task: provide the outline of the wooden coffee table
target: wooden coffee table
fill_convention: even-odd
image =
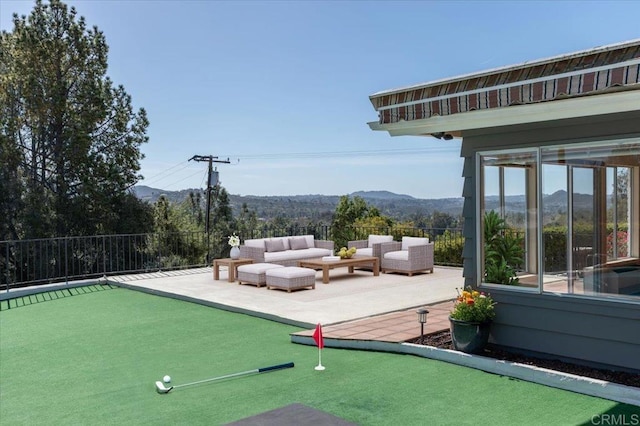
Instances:
[[[214,259],[213,264],[213,280],[219,280],[219,269],[220,265],[228,267],[228,282],[234,282],[237,272],[237,268],[242,265],[249,264],[253,263],[253,259],[245,258],[234,259],[228,258],[224,258],[220,259]]]
[[[347,267],[349,273],[354,273],[354,267],[371,267],[374,276],[379,276],[379,259],[376,257],[357,257],[359,258],[343,259],[335,261],[324,261],[320,258],[304,260],[298,262],[298,266],[323,271],[323,284],[329,284],[329,270],[339,268]]]

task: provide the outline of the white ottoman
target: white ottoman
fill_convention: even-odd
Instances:
[[[242,265],[237,268],[237,278],[239,284],[247,283],[256,285],[258,288],[266,284],[266,276],[265,274],[267,270],[275,268],[285,268],[281,265],[268,263],[257,263],[253,264]]]
[[[284,267],[282,268],[274,268],[266,271],[266,283],[267,289],[278,288],[287,290],[289,292],[294,289],[309,287],[315,290],[315,281],[316,271],[308,268],[294,267]]]

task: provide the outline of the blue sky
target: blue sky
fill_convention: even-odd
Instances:
[[[460,197],[462,190],[460,140],[442,141],[429,137],[394,137],[370,130],[366,123],[378,117],[367,97],[375,92],[596,47],[640,37],[640,2],[636,1],[498,1],[494,2],[472,1],[269,1],[75,0],[66,2],[105,34],[109,48],[109,76],[132,96],[134,107],[148,110],[150,141],[141,148],[146,157],[142,162],[143,184],[169,190],[206,187],[206,164],[187,161],[194,155],[215,155],[232,163],[217,165],[222,185],[232,194],[250,195],[345,194],[360,190],[386,190],[422,198]],[[12,30],[11,13],[29,14],[34,1],[1,0],[0,5],[0,29]]]

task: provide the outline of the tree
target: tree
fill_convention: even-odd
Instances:
[[[19,195],[20,193],[20,183],[18,166],[20,157],[17,149],[11,144],[5,135],[0,134],[0,174],[0,240],[14,240],[18,238],[19,229],[17,227],[17,216],[22,206]]]
[[[241,236],[245,238],[251,238],[254,230],[256,230],[258,221],[257,220],[257,216],[255,211],[250,211],[246,202],[244,202],[241,207],[237,221],[237,235]]]
[[[380,216],[380,212],[376,207],[368,205],[364,199],[358,196],[354,196],[351,200],[348,195],[344,195],[340,199],[336,207],[331,226],[331,234],[336,247],[341,247],[346,246],[348,241],[356,239],[356,234],[353,226],[357,220]]]
[[[436,229],[435,230],[436,235],[440,235],[447,229],[455,227],[456,222],[454,217],[448,213],[440,212],[436,210],[431,215],[431,227]]]
[[[181,206],[186,216],[190,219],[190,223],[192,223],[195,227],[195,229],[188,229],[191,230],[200,230],[204,229],[204,210],[202,206],[203,201],[202,198],[202,194],[200,191],[194,192],[195,191],[190,191],[186,199],[182,202]]]
[[[148,245],[153,253],[158,257],[157,263],[159,267],[174,267],[192,265],[200,263],[204,260],[205,248],[201,236],[201,230],[194,230],[193,218],[185,211],[184,205],[176,206],[169,201],[166,196],[162,194],[154,205],[154,214],[155,234],[149,236],[151,241]]]
[[[13,224],[3,227],[18,230],[22,238],[92,234],[103,232],[117,232],[121,221],[112,219],[130,213],[135,204],[124,201],[127,190],[138,181],[139,162],[143,157],[138,147],[149,139],[146,135],[148,122],[144,108],[134,113],[130,97],[121,86],[115,87],[106,75],[108,47],[104,35],[95,27],[88,30],[85,20],[59,0],[51,0],[49,5],[37,0],[29,17],[13,15],[14,31],[0,33],[0,134],[4,151],[17,154],[17,169],[9,172],[19,177],[19,183],[10,189],[12,195],[24,203]]]
[[[216,185],[213,189],[211,208],[211,225],[210,229],[212,250],[211,253],[214,258],[225,257],[229,257],[230,247],[228,244],[228,237],[237,231],[235,222],[230,204],[228,193],[225,188],[220,185]]]

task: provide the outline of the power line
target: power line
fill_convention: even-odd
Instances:
[[[444,147],[440,148],[426,148],[404,149],[382,150],[369,150],[347,151],[327,151],[323,152],[273,153],[247,154],[230,154],[225,156],[232,158],[255,159],[285,159],[308,158],[359,157],[391,156],[428,154],[454,152],[458,151],[459,147]]]
[[[145,177],[145,182],[151,182],[155,180],[159,181],[176,174],[180,172],[189,166],[188,161],[183,161],[173,166],[168,169],[164,170],[161,172],[148,178]],[[177,170],[172,173],[169,172],[179,166],[183,166],[181,169]]]
[[[224,163],[230,163],[229,158],[248,159],[259,159],[270,160],[277,159],[281,160],[292,159],[303,159],[307,158],[311,159],[357,157],[377,157],[381,156],[388,157],[392,156],[421,155],[429,154],[458,152],[460,147],[441,146],[437,147],[415,148],[379,150],[328,151],[316,152],[302,152],[243,154],[224,155],[228,158]],[[182,171],[188,167],[193,158],[185,162],[181,162],[160,173],[149,178],[144,179],[145,184],[149,184],[154,181],[158,182],[174,175]],[[165,185],[166,188],[170,188],[175,185],[194,176],[201,172],[201,169],[194,173]],[[180,166],[184,166],[172,173],[166,173]],[[208,162],[208,156],[198,156],[204,158]],[[201,182],[201,185],[206,177],[206,172]]]
[[[165,185],[164,186],[165,189],[169,189],[174,185],[178,184],[178,183],[183,181],[189,179],[194,176],[203,173],[201,172],[203,171],[199,170],[195,172],[182,178]],[[206,176],[206,171],[201,182],[201,183],[205,181],[204,180]],[[146,179],[145,182],[146,184]]]

